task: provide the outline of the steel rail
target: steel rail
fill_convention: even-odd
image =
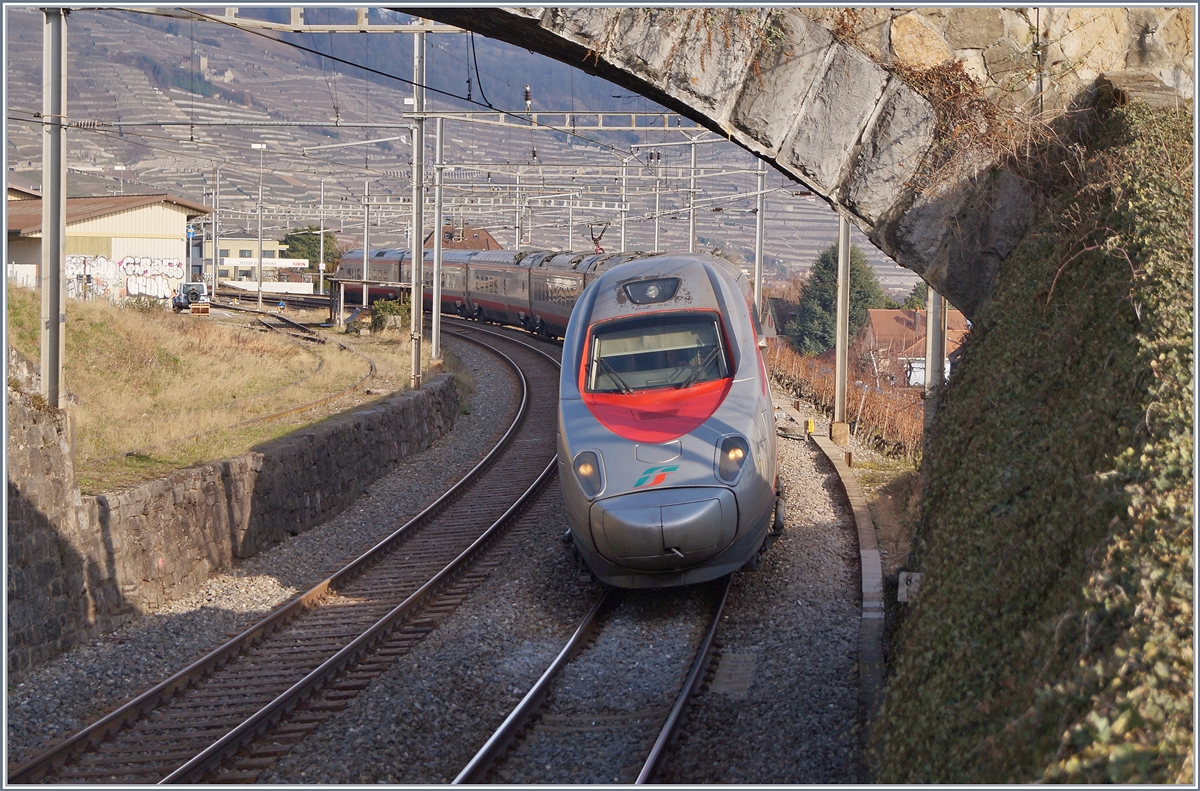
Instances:
[[[731,587],[733,574],[725,576],[719,597],[719,602],[709,627],[701,643],[690,671],[649,755],[634,784],[648,784],[653,773],[657,767],[674,732],[680,721],[688,700],[694,693],[709,662],[712,646]]]
[[[158,784],[199,783],[207,773],[218,767],[224,760],[248,744],[288,711],[320,688],[389,634],[390,628],[422,604],[456,573],[491,544],[492,539],[517,516],[540,491],[556,472],[557,459],[553,457],[537,479],[506,512],[466,549],[420,588],[359,636],[282,694],[165,778]]]
[[[593,605],[562,650],[522,699],[451,784],[480,784],[486,782],[488,772],[526,726],[545,699],[551,686],[562,670],[580,651],[588,639],[593,636],[601,612],[609,611],[619,603],[622,590],[610,586]],[[719,580],[718,602],[707,629],[697,649],[691,666],[672,707],[638,776],[635,784],[646,784],[659,764],[680,722],[688,700],[695,692],[708,665],[715,636],[732,584],[732,573]]]
[[[297,615],[310,607],[392,545],[430,521],[460,496],[497,458],[511,443],[527,416],[529,404],[528,382],[516,362],[501,352],[493,350],[517,373],[521,396],[517,414],[506,432],[488,454],[444,494],[397,530],[330,577],[289,601],[269,615],[207,654],[98,720],[10,771],[7,780],[14,784],[35,782],[73,758],[95,746],[190,686],[209,672],[224,665],[250,646],[289,622]]]
[[[618,588],[609,587],[592,606],[565,646],[538,680],[467,765],[452,782],[452,784],[476,784],[484,782],[488,771],[495,760],[520,732],[545,698],[551,684],[558,674],[579,652],[594,630],[600,612],[619,598]]]

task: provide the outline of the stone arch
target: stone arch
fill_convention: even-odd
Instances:
[[[1015,178],[988,179],[984,185],[956,185],[919,196],[909,184],[934,140],[936,117],[929,102],[857,49],[837,40],[831,32],[796,9],[772,16],[762,8],[729,10],[717,18],[704,9],[575,8],[421,9],[410,12],[459,26],[544,54],[637,92],[722,134],[814,191],[866,233],[870,241],[899,263],[919,274],[970,316],[982,302],[997,266],[1029,223],[1029,202]],[[979,208],[1001,204],[1011,209],[997,219]]]

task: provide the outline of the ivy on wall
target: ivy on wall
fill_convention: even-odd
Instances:
[[[1192,107],[1157,110],[1135,104],[1111,112],[1036,227],[1003,263],[995,294],[981,312],[941,403],[924,463],[929,486],[910,568],[925,572],[920,598],[903,623],[873,744],[881,782],[1189,782],[1192,776],[1193,640],[1192,479]]]

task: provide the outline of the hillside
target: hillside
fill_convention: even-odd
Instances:
[[[220,165],[223,231],[253,230],[260,155],[250,144],[266,144],[262,173],[266,207],[265,234],[278,240],[291,228],[315,223],[322,179],[328,207],[336,207],[340,217],[329,222],[350,250],[362,243],[362,213],[357,209],[367,178],[372,196],[409,197],[410,147],[400,139],[409,127],[404,100],[411,97],[412,36],[397,34],[285,34],[281,42],[223,25],[113,10],[76,9],[68,20],[68,115],[74,120],[121,121],[119,129],[72,129],[67,135],[70,194],[118,189],[118,164],[128,191],[170,190],[196,200],[210,200],[215,167]],[[469,62],[472,99],[506,110],[524,112],[523,86],[531,85],[534,111],[662,111],[648,100],[557,61],[477,35],[441,34],[427,36],[430,109],[485,109],[449,99],[436,91],[465,96]],[[555,179],[549,166],[604,168],[617,176],[622,159],[601,144],[625,148],[632,140],[628,132],[583,132],[590,140],[514,127],[481,126],[451,120],[446,125],[445,160],[463,169],[447,171],[447,199],[466,194],[461,185],[498,164],[522,165],[527,189],[556,194],[581,187],[570,174]],[[698,164],[714,175],[698,181],[698,236],[703,250],[718,249],[743,262],[754,255],[755,199],[735,197],[757,189],[753,158],[738,146],[723,142],[698,147]],[[41,138],[31,114],[41,111],[41,13],[32,7],[8,11],[8,166],[40,183]],[[766,220],[766,268],[785,278],[806,267],[836,236],[837,220],[830,208],[775,172],[769,174]],[[662,148],[661,209],[671,213],[662,222],[660,244],[665,250],[685,247],[688,148]],[[585,225],[593,211],[576,210],[574,234],[567,233],[568,213],[530,209],[535,245],[591,248]],[[917,277],[885,258],[856,228],[853,232],[885,286],[908,292]],[[470,220],[487,228],[506,246],[514,245],[512,210],[480,210]],[[372,222],[371,246],[403,246],[405,214]],[[621,196],[618,178],[594,178],[587,198],[612,203]],[[654,239],[652,221],[630,222],[628,248],[651,249]],[[353,23],[355,9],[305,9],[309,22]],[[655,205],[648,177],[642,193],[631,198],[631,217],[652,211]],[[376,75],[305,52],[283,41],[329,53],[384,73]],[[639,143],[680,142],[678,131],[657,129],[640,134]],[[243,15],[284,21],[288,9],[242,9]],[[404,21],[385,10],[371,9],[371,23]],[[304,151],[308,147],[368,141],[373,145]],[[602,243],[611,251],[618,229],[608,229]],[[513,177],[495,172],[494,184],[510,184]],[[427,162],[432,165],[433,129],[429,129]],[[479,184],[471,197],[495,197]],[[299,123],[328,122],[326,127],[295,126]],[[614,208],[602,220],[615,220]]]
[[[1193,344],[1192,109],[1151,110],[1142,104],[1115,110],[1095,133],[1075,172],[1045,207],[1038,226],[1002,264],[997,290],[968,337],[963,358],[938,403],[938,417],[923,465],[929,488],[909,570],[924,572],[919,601],[902,625],[875,739],[878,779],[884,783],[1191,782],[1193,731]]]

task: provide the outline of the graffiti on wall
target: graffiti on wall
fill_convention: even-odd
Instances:
[[[117,261],[104,256],[68,255],[66,259],[66,285],[69,298],[103,298],[115,300],[136,296],[148,296],[158,298],[169,298],[174,290],[178,289],[185,276],[185,266],[182,260],[158,258],[127,256]]]

